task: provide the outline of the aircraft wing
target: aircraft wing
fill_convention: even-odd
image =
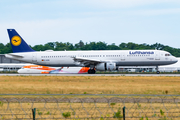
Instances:
[[[84,64],[85,66],[90,64],[94,64],[95,65],[99,63],[104,63],[105,61],[98,60],[96,59],[92,59],[80,57],[73,57],[74,61],[76,62],[80,62],[80,64]]]

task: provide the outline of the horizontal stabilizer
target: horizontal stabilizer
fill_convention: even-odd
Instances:
[[[4,55],[7,57],[11,57],[9,56],[13,57],[22,58],[25,57],[23,55],[19,55],[11,53],[7,54]]]

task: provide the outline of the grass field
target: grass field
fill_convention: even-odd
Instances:
[[[0,94],[57,94],[173,94],[175,95],[180,94],[180,77],[147,77],[137,76],[135,77],[121,76],[66,76],[0,76]],[[114,112],[118,112],[118,110],[121,110],[119,114],[122,118],[122,108],[126,105],[126,114],[127,120],[139,120],[148,116],[150,120],[164,120],[168,117],[173,118],[173,120],[179,120],[179,103],[174,102],[170,103],[169,102],[161,103],[152,102],[144,103],[139,102],[135,103],[131,102],[124,103],[120,102],[118,103],[108,104],[108,102],[102,103],[79,103],[81,102],[73,103],[60,102],[58,103],[48,102],[46,103],[42,101],[38,103],[30,102],[4,102],[0,101],[0,110],[1,114],[0,119],[9,119],[7,118],[15,119],[22,118],[20,119],[28,118],[32,118],[32,108],[37,108],[36,114],[36,118],[48,119],[52,118],[59,119],[64,119],[65,115],[62,114],[70,114],[69,118],[79,119],[83,119],[87,117],[93,119],[97,117],[102,117],[108,119],[113,119],[114,115]],[[15,96],[15,98],[20,97],[24,97],[22,96]],[[99,120],[105,120],[100,118],[99,118]],[[8,97],[14,97],[13,95]],[[162,109],[163,113],[160,112]],[[173,117],[178,117],[174,118]]]
[[[91,76],[93,77],[87,76],[1,76],[0,79],[0,94],[54,94],[177,94],[175,95],[180,94],[180,77],[145,77],[139,76],[135,77],[119,76]]]

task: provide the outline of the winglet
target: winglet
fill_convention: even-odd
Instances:
[[[15,29],[7,29],[11,45],[13,52],[13,53],[22,52],[34,52],[34,50],[30,47],[29,46],[23,39],[16,31]]]

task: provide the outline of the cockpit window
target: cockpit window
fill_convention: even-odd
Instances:
[[[165,56],[173,56],[170,54],[165,54]]]

